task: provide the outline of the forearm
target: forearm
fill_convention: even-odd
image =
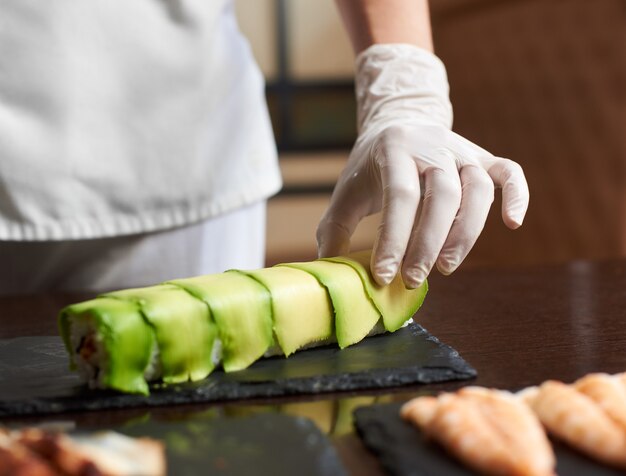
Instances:
[[[336,0],[344,24],[351,40],[353,48],[357,54],[373,44],[382,43],[405,43],[414,45],[432,52],[433,47],[428,6],[428,0]]]

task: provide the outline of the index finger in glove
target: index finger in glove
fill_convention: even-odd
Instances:
[[[330,203],[318,225],[316,235],[318,247],[318,257],[326,257],[344,255],[349,252],[351,237],[360,220],[370,212],[371,205],[368,190],[364,190],[369,182],[362,170],[337,183],[333,192]]]

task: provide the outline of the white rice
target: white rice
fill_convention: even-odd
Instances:
[[[102,336],[98,333],[93,318],[76,318],[70,320],[70,342],[75,363],[80,376],[87,382],[90,388],[104,388],[103,381],[103,376],[106,372],[108,363],[107,357],[102,340]],[[80,348],[84,343],[83,339],[91,338],[94,346],[94,351],[87,360],[80,354]]]
[[[152,347],[149,361],[144,371],[144,379],[148,382],[158,380],[162,377],[162,366],[160,356],[160,351],[156,338]]]
[[[211,359],[216,368],[220,363],[222,359],[223,351],[223,347],[221,339],[217,336],[213,345],[211,356]]]

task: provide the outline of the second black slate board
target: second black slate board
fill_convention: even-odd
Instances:
[[[358,408],[354,413],[354,421],[356,429],[367,447],[376,455],[389,475],[394,476],[473,476],[475,473],[467,469],[451,457],[437,445],[426,440],[417,428],[402,420],[399,415],[401,404],[376,405]],[[557,459],[557,475],[562,476],[615,476],[624,474],[619,471],[603,466],[587,458],[557,442],[552,442]]]
[[[308,419],[278,414],[261,414],[250,417],[237,418],[218,416],[203,420],[170,422],[148,421],[121,428],[116,430],[131,436],[156,438],[165,444],[168,469],[168,474],[179,476],[192,476],[210,474],[237,476],[264,474],[275,476],[347,476],[346,472],[335,449],[329,439]]]
[[[88,389],[68,368],[67,356],[59,337],[27,337],[0,341],[0,417],[92,410],[207,402],[211,401],[307,394],[353,390],[375,389],[419,383],[429,383],[472,378],[477,374],[459,355],[454,349],[442,343],[416,323],[394,333],[369,338],[356,345],[340,351],[335,345],[298,352],[287,359],[280,357],[261,359],[246,370],[228,374],[218,370],[203,381],[179,385],[153,386],[149,396],[128,395],[114,392]]]

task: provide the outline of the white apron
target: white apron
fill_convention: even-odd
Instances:
[[[263,78],[253,60],[249,46],[237,28],[231,0],[1,0],[0,5],[0,240],[31,241],[90,239],[151,232],[195,223],[266,199],[281,187],[275,148],[265,103]]]
[[[171,279],[223,272],[229,269],[256,269],[264,266],[265,252],[265,202],[258,203],[188,226],[150,233],[98,239],[42,242],[0,242],[0,295],[32,294],[44,292],[73,291],[95,292],[152,285]]]

